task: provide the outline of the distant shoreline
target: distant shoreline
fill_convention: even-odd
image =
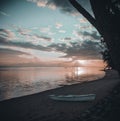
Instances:
[[[94,66],[0,66],[0,68],[17,68],[30,67],[61,67],[65,68],[74,67],[89,67],[98,68],[102,68],[104,67]]]

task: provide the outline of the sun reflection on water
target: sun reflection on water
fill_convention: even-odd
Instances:
[[[86,71],[86,70],[79,68],[81,67],[76,67],[75,70],[75,75],[79,76],[85,73]]]

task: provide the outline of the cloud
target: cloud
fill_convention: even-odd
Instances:
[[[40,32],[44,34],[51,35],[55,35],[57,33],[53,32],[52,31],[50,27],[42,27],[44,28],[40,28]]]
[[[41,7],[45,7],[47,3],[47,1],[45,0],[40,0],[42,1],[38,1],[37,4],[37,5]]]
[[[45,47],[41,45],[36,45],[30,42],[16,42],[10,41],[6,41],[6,39],[0,37],[0,45],[13,46],[25,48],[33,49],[46,51],[50,51],[51,49],[47,47]]]
[[[4,56],[6,53],[8,54],[21,55],[22,54],[27,55],[31,55],[29,54],[28,53],[16,50],[14,50],[7,48],[0,48],[0,54],[1,52]]]
[[[34,45],[41,45],[46,46],[54,41],[54,38],[47,36],[45,36],[41,34],[39,35],[33,32],[32,31],[32,30],[27,29],[23,29],[21,28],[16,31],[21,35],[22,35],[21,39],[22,37],[25,41]],[[51,31],[47,28],[43,28],[45,29],[42,29],[43,33],[49,31]],[[48,33],[48,35],[52,35],[55,33],[49,32]]]
[[[59,33],[66,33],[66,31],[64,30],[59,30]]]
[[[37,6],[42,7],[47,7],[54,10],[57,8],[59,8],[62,12],[66,13],[70,13],[74,15],[78,15],[78,13],[76,9],[70,4],[69,0],[27,0],[28,2],[32,2],[37,4]],[[92,13],[91,10],[89,0],[84,0],[82,1],[83,0],[79,1],[81,5],[83,5],[88,11]]]
[[[0,47],[0,58],[1,56],[0,62],[0,66],[6,66],[15,65],[19,63],[24,63],[26,61],[27,64],[28,62],[28,60],[24,60],[27,59],[25,58],[32,57],[32,55],[26,52],[24,52],[20,49],[16,50],[12,47],[11,48],[3,47],[3,45],[1,49]],[[24,59],[22,57],[21,59],[22,55],[24,55]]]
[[[60,23],[56,23],[56,25],[55,25],[57,29],[60,29],[63,25]]]
[[[44,36],[34,35],[36,37],[43,41],[51,42],[52,40],[52,38]]]
[[[1,52],[0,54],[2,57],[3,63],[5,60],[5,58],[10,58],[10,60],[14,59],[12,60],[19,59],[17,58],[23,59],[22,61],[24,62],[24,59],[35,59],[32,61],[38,62],[36,61],[41,61],[39,60],[46,62],[44,61],[49,61],[49,62],[53,60],[55,60],[62,56],[65,56],[66,54],[62,52],[50,51],[44,51],[32,49],[27,49],[19,47],[15,47],[11,46],[13,47],[6,46],[2,46],[2,49],[6,49],[6,48],[10,50],[8,51],[13,50],[13,52],[16,51],[18,51],[18,52],[12,54],[12,51],[11,53],[7,52],[2,54]],[[18,53],[20,51],[19,50],[22,52]],[[6,60],[9,61],[9,59]],[[27,53],[29,54],[26,54]]]
[[[37,6],[42,7],[47,7],[53,10],[56,10],[54,9],[58,8],[63,12],[71,13],[75,13],[76,11],[70,3],[69,0],[63,0],[65,1],[57,0],[27,0],[28,2],[32,2],[37,4]]]
[[[76,11],[75,10],[70,3],[69,0],[63,0],[65,1],[57,0],[49,0],[48,3],[49,4],[54,3],[54,5],[60,9],[60,10],[64,12],[68,12],[72,13]]]
[[[50,32],[50,28],[48,27],[43,27],[45,28],[41,28],[40,31],[40,32],[45,33],[46,33]]]
[[[10,15],[2,11],[0,11],[0,13],[1,15],[9,17]]]
[[[69,37],[65,37],[64,40],[69,41],[73,39]]]
[[[71,42],[72,38],[70,37],[67,37],[59,39],[60,42],[67,45],[66,48],[70,47],[71,45],[72,47]],[[63,46],[60,44],[59,42],[59,46]]]
[[[55,10],[56,9],[56,5],[53,3],[48,4],[50,3],[46,0],[39,0],[38,2],[37,0],[37,5],[40,7],[45,7],[46,6],[51,9]]]
[[[29,54],[30,55],[22,54],[17,56],[21,58],[34,59],[35,57],[34,56]]]
[[[31,30],[30,29],[18,28],[17,31],[18,32],[22,35],[26,35],[30,34]]]
[[[25,65],[31,66],[37,63],[39,64],[40,62],[40,58],[35,57],[30,51],[31,49],[30,50],[21,48],[19,47],[12,47],[2,46],[2,48],[0,48],[0,55],[1,59],[0,60],[0,66],[27,66]]]
[[[71,37],[67,37],[59,39],[62,43],[70,43],[72,39]]]
[[[42,41],[52,42],[52,38],[41,35],[35,34],[31,34],[31,30],[27,29],[24,29],[20,28],[19,30],[18,28],[18,33],[26,37],[28,38],[26,39],[33,40],[33,44],[35,41],[39,41],[37,42]],[[48,28],[44,28],[42,31],[46,32],[50,30]]]
[[[100,40],[100,35],[97,34],[97,31],[92,31],[92,33],[85,31],[82,33],[84,36],[89,36],[96,40]]]
[[[26,41],[27,42],[37,46],[40,45],[45,47],[51,43],[53,42],[53,38],[44,36],[41,36],[36,34],[34,35],[29,35],[31,36],[27,35],[25,36],[26,38],[25,37]]]
[[[19,28],[20,29],[16,28],[17,32],[20,34],[17,39],[14,33],[14,32],[11,31],[7,29],[0,29],[0,45],[10,46],[14,46],[18,47],[27,48],[38,50],[45,51],[52,51],[51,48],[50,48],[46,46],[53,42],[53,38],[41,35],[33,34],[35,33],[31,34],[31,30],[27,29]],[[17,41],[12,41],[16,39]],[[22,41],[18,41],[19,39]],[[19,36],[21,35],[24,37]]]
[[[53,3],[49,3],[50,0],[27,0],[27,1],[36,3],[38,5],[36,6],[42,7],[46,7],[46,6],[51,9],[55,10],[56,9],[56,5]]]
[[[80,17],[82,18],[78,18],[78,20],[81,24],[85,24],[88,20],[86,18]]]
[[[6,41],[9,40],[15,40],[16,39],[16,35],[14,34],[15,33],[10,30],[6,29],[0,29],[0,38],[2,38],[6,40]]]
[[[97,31],[78,31],[74,30],[73,33],[74,36],[75,34],[75,37],[83,41],[86,40],[92,40],[97,41],[95,40],[100,40],[100,36]]]
[[[61,51],[67,54],[67,55],[63,57],[76,57],[76,58],[78,57],[82,59],[100,59],[101,57],[99,51],[100,53],[100,49],[99,44],[98,42],[90,41],[84,41],[82,44],[78,42],[70,42],[71,46],[68,46],[68,45],[64,43],[63,45],[63,43],[55,44],[50,45],[50,47],[56,49],[56,51]]]

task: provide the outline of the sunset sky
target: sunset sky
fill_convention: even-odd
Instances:
[[[33,66],[37,65],[41,66],[45,65],[46,66],[62,65],[63,64],[72,62],[74,60],[78,60],[81,65],[83,64],[83,60],[90,60],[90,64],[93,59],[99,66],[98,62],[100,62],[101,57],[100,53],[101,49],[99,45],[100,43],[100,36],[94,27],[79,13],[71,5],[68,0],[1,0],[0,7],[0,66],[9,66],[22,65]],[[89,0],[78,0],[85,8],[92,15],[93,15],[92,11],[90,7]]]

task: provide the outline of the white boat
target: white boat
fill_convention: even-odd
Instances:
[[[54,100],[65,101],[90,101],[95,100],[96,94],[87,94],[83,95],[49,95],[50,98]]]

